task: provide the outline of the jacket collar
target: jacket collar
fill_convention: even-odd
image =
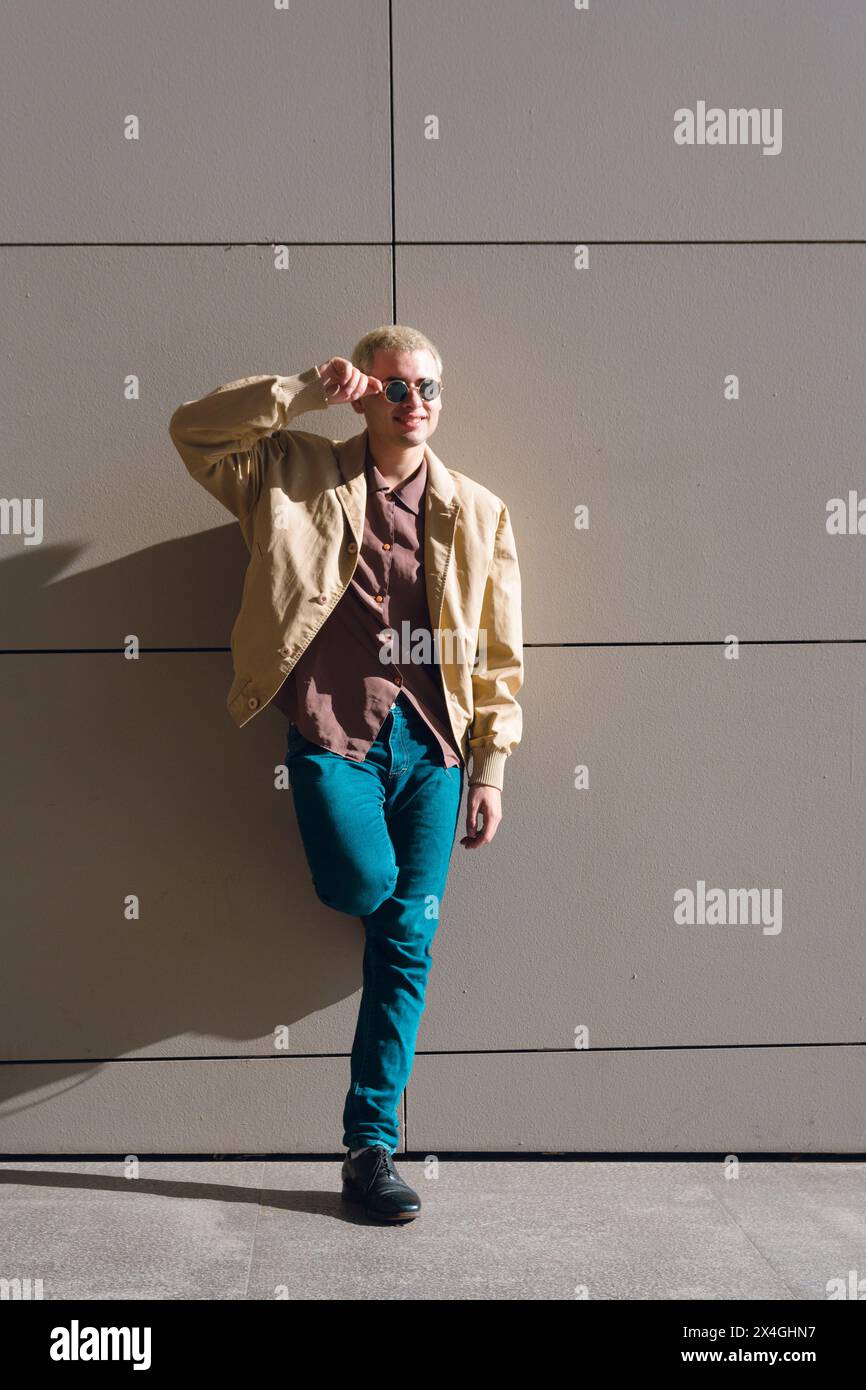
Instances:
[[[429,445],[425,443],[424,454],[426,473],[424,543],[425,579],[430,617],[434,628],[439,626],[446,577],[460,505],[455,486],[448,470]],[[366,465],[368,434],[366,430],[334,445],[343,481],[337,484],[335,490],[343,508],[359,552],[363,546],[367,490],[367,474]]]
[[[363,538],[363,525],[367,494],[366,463],[368,434],[366,430],[336,444],[336,453],[343,481],[336,486],[336,491],[344,508],[356,541],[360,545]],[[460,509],[454,484],[448,470],[429,445],[425,442],[424,457],[427,468],[426,489],[428,518],[432,515],[442,516]]]

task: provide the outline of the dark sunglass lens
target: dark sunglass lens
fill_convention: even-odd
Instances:
[[[395,380],[388,383],[385,392],[386,398],[392,403],[400,403],[405,397],[407,393],[406,383],[401,380]]]

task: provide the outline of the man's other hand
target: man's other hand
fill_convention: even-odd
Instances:
[[[491,841],[502,819],[501,792],[498,788],[481,784],[469,786],[467,804],[467,834],[459,841],[463,847],[472,849],[479,848]],[[483,818],[483,829],[480,825],[479,817]]]

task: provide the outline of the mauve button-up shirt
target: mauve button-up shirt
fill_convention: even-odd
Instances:
[[[439,666],[434,657],[424,571],[424,503],[427,474],[426,459],[405,482],[391,489],[373,460],[368,443],[366,453],[367,500],[362,547],[354,575],[342,597],[272,700],[309,741],[350,759],[363,761],[401,690],[423,718],[439,746],[445,767],[462,765],[463,759],[450,727]],[[382,663],[380,658],[384,629],[395,629],[394,655],[401,659],[418,650],[419,630],[428,634],[430,661],[426,665],[417,660]],[[408,623],[409,643],[403,643],[403,623]]]

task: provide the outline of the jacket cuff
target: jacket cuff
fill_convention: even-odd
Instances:
[[[316,365],[299,373],[278,378],[279,383],[291,405],[292,415],[299,415],[311,410],[321,410],[326,408],[329,402],[325,392],[323,380]]]
[[[505,765],[508,755],[505,751],[491,746],[472,749],[472,768],[469,778],[469,786],[482,784],[493,786],[501,790],[503,789]]]

